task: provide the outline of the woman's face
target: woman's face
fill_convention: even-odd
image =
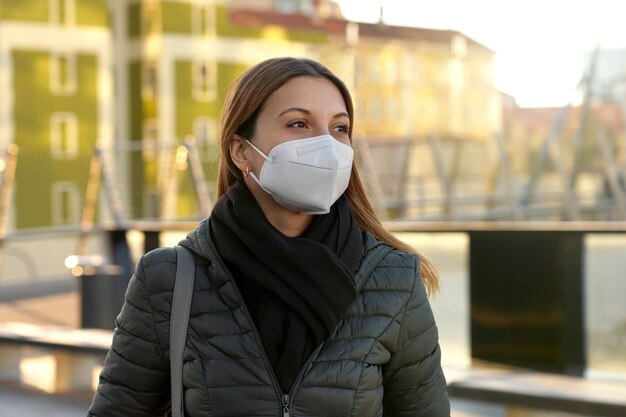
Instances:
[[[350,129],[349,118],[342,95],[332,82],[323,77],[299,76],[290,80],[272,94],[266,101],[257,118],[253,137],[248,139],[267,156],[276,145],[292,140],[312,137],[328,134],[343,143],[350,145],[349,133]],[[241,171],[245,172],[248,167],[258,178],[265,159],[249,145],[241,140],[234,140],[231,144],[231,156],[234,162]],[[246,183],[267,215],[270,210],[279,212],[284,210],[248,176],[244,178]]]

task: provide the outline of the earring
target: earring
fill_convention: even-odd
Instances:
[[[245,171],[244,173],[245,177],[248,177],[250,172],[250,167],[248,166],[245,167]]]

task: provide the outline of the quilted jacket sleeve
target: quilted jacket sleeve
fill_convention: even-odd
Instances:
[[[100,375],[99,384],[88,413],[89,417],[120,417],[124,416],[145,417],[163,417],[167,412],[170,402],[169,359],[163,352],[156,329],[152,306],[146,283],[148,268],[170,269],[167,263],[157,263],[150,266],[149,258],[155,259],[153,254],[148,254],[141,259],[127,289],[125,302],[117,319],[112,345],[108,353],[103,370]]]
[[[385,417],[450,417],[450,405],[446,390],[447,386],[441,366],[441,354],[438,342],[438,333],[434,318],[427,296],[425,287],[419,274],[418,260],[415,256],[416,264],[414,285],[403,315],[397,347],[389,362],[385,366],[383,371],[384,385],[384,403],[383,408]]]

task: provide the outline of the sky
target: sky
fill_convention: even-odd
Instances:
[[[583,55],[599,46],[603,48],[626,48],[626,12],[622,11],[626,5],[626,1],[620,0],[440,0],[432,1],[408,0],[338,0],[347,19],[370,22],[378,21],[382,4],[384,21],[389,24],[439,29],[457,30],[495,51],[494,68],[494,85],[500,90],[515,97],[521,107],[562,106],[577,99],[577,86],[583,74]]]

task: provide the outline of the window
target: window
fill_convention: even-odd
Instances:
[[[487,87],[491,87],[493,82],[492,81],[492,66],[486,63],[480,65],[477,70],[479,73],[477,77],[479,80],[476,84]],[[626,93],[624,96],[626,97]]]
[[[192,86],[193,90],[192,93],[195,100],[202,101],[210,101],[215,99],[217,95],[217,89],[216,85],[217,81],[217,70],[215,61],[208,62],[204,61],[197,62],[194,62],[192,66]]]
[[[157,32],[160,28],[160,12],[159,7],[157,3],[153,1],[149,2],[146,2],[141,5],[142,16],[141,20],[142,28],[142,33],[145,35],[149,35]]]
[[[76,115],[72,113],[62,112],[52,113],[50,125],[50,146],[52,159],[72,159],[77,157],[79,149],[78,132],[78,124]]]
[[[156,64],[155,62],[144,62],[142,70],[142,94],[143,98],[153,98],[157,95],[158,89],[158,74]]]
[[[392,59],[387,59],[385,63],[385,80],[387,84],[394,85],[398,83],[398,69],[396,63],[396,59],[395,57]]]
[[[194,136],[196,140],[196,145],[201,156],[207,158],[212,158],[215,154],[214,152],[217,146],[217,137],[216,139],[217,125],[215,119],[206,117],[197,117],[194,121],[193,126]]]
[[[143,141],[148,142],[154,142],[158,141],[158,120],[153,118],[144,120],[143,124],[142,137]]]
[[[380,72],[380,68],[381,66],[377,55],[371,55],[368,60],[369,81],[373,83],[379,83],[381,79]]]
[[[364,100],[360,97],[357,97],[355,109],[356,117],[356,119],[361,120],[365,123],[367,115],[366,108],[366,104]]]
[[[436,74],[437,80],[437,86],[448,86],[450,82],[450,62],[447,60],[442,60],[438,65],[438,73]]]
[[[354,64],[355,78],[357,81],[357,85],[359,81],[364,80],[364,59],[361,55],[357,55],[356,54]]]
[[[215,120],[211,118],[205,117],[197,117],[194,121],[194,135],[198,144],[215,144],[216,142],[215,134],[216,128]]]
[[[72,181],[58,181],[52,183],[51,196],[52,224],[57,226],[66,225],[75,225],[79,223],[80,217],[80,195],[78,185]]]
[[[467,40],[464,36],[460,35],[455,35],[451,41],[451,51],[453,56],[464,57],[467,55]]]
[[[214,33],[213,29],[215,28],[215,7],[210,7],[210,5],[206,3],[195,3],[192,8],[192,29],[194,34],[207,37]]]
[[[142,140],[143,144],[142,148],[143,152],[143,156],[145,160],[154,160],[157,155],[157,146],[159,138],[158,119],[151,118],[144,120],[142,128]]]
[[[369,112],[369,121],[372,122],[379,122],[381,119],[381,102],[379,97],[372,97],[369,102],[368,110]]]
[[[346,38],[346,43],[349,45],[356,45],[358,41],[359,37],[359,24],[356,22],[348,22],[346,26],[345,36]]]
[[[414,81],[420,82],[425,71],[424,66],[423,66],[421,57],[419,55],[415,54],[413,58],[413,67],[412,65]]]
[[[422,76],[421,58],[417,52],[411,52],[406,56],[407,60],[407,66],[403,70],[407,72],[406,77],[411,84],[418,84]]]
[[[76,67],[76,54],[63,54],[55,53],[50,55],[50,80],[49,78],[51,92],[58,95],[66,95],[75,94],[77,85],[76,76],[77,72]]]
[[[464,106],[464,111],[463,118],[464,128],[466,131],[470,131],[472,127],[473,125],[474,127],[474,117],[473,104],[467,103]]]
[[[75,23],[76,5],[75,0],[49,0],[49,21],[54,24],[65,25],[74,25]]]
[[[157,189],[153,186],[145,186],[143,193],[143,217],[149,219],[154,219],[159,217],[160,209],[160,204],[159,193]]]
[[[268,10],[272,9],[272,0],[230,0],[230,6],[233,8],[238,8],[258,10]]]
[[[386,114],[386,120],[389,122],[394,122],[399,119],[398,103],[397,100],[392,99],[388,100],[387,99]]]
[[[291,0],[293,1],[283,1],[275,2],[274,5],[275,10],[279,13],[288,14],[293,14],[298,12],[298,5],[295,1]]]

